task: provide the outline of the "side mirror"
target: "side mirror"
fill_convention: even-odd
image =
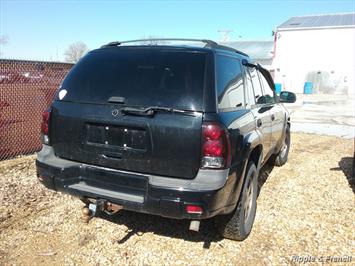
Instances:
[[[286,91],[282,91],[279,96],[280,102],[285,103],[294,103],[296,100],[296,95],[294,93]]]

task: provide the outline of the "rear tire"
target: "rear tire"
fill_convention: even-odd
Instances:
[[[277,155],[273,155],[272,160],[273,164],[276,166],[281,166],[285,164],[287,162],[290,146],[291,141],[290,128],[288,125],[286,128],[286,135],[281,148]]]
[[[232,213],[227,215],[223,215],[216,217],[216,221],[219,233],[225,238],[234,240],[241,241],[247,238],[251,231],[255,217],[256,211],[256,200],[258,192],[258,173],[255,165],[253,162],[249,162],[247,166],[245,179],[242,191],[239,200],[235,209]]]

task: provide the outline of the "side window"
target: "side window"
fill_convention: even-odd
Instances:
[[[264,104],[266,103],[265,98],[263,95],[261,84],[256,70],[255,68],[249,68],[249,72],[251,77],[254,89],[255,100],[257,104]]]
[[[255,102],[254,90],[251,77],[249,72],[247,67],[246,69],[245,67],[246,79],[246,96],[247,105],[251,106],[254,105],[255,105],[256,101]]]
[[[245,99],[244,94],[243,79],[241,70],[241,66],[239,60],[227,56],[217,55],[216,58],[217,92],[218,98],[218,108],[220,109],[233,108],[245,106]]]
[[[273,91],[270,87],[267,81],[263,75],[259,72],[258,75],[259,73],[260,80],[262,84],[264,91],[265,100],[267,104],[275,103],[275,100]]]

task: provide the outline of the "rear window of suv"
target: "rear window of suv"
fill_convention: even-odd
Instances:
[[[63,82],[61,89],[67,90],[67,95],[61,100],[66,101],[97,103],[107,103],[109,98],[113,96],[121,97],[125,97],[125,105],[134,106],[157,106],[170,107],[179,109],[200,111],[203,107],[203,89],[204,85],[206,53],[197,51],[186,51],[170,49],[151,49],[143,48],[139,49],[127,48],[107,48],[109,49],[96,50],[91,52],[81,60],[70,72]]]

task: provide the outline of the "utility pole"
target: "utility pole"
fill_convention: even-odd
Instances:
[[[230,40],[230,38],[229,33],[233,31],[229,29],[224,29],[222,30],[218,30],[218,33],[222,34],[221,35],[221,42],[229,42]]]

